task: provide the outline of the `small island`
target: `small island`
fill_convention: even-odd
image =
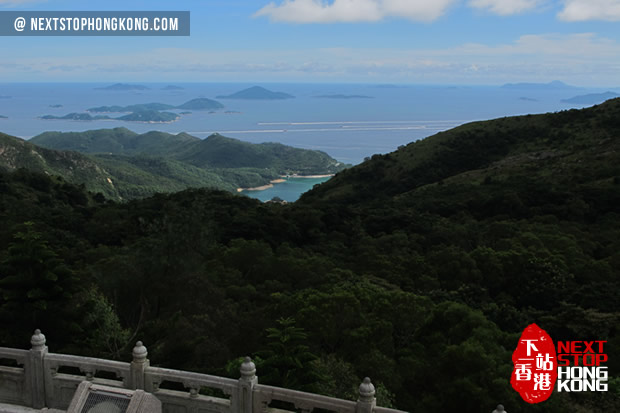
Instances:
[[[109,120],[118,120],[132,122],[155,123],[168,123],[173,122],[179,119],[181,115],[170,112],[163,112],[152,110],[146,110],[129,113],[130,114],[115,118],[104,115],[99,115],[93,116],[88,113],[71,113],[64,116],[45,115],[40,117],[40,119],[47,120],[67,120],[86,121]]]
[[[8,117],[6,116],[0,115],[0,119],[8,119]]]
[[[146,111],[136,112],[116,118],[118,120],[134,122],[153,123],[166,123],[173,122],[179,119],[180,115],[170,112],[161,112],[153,110],[148,110]]]
[[[501,86],[502,89],[513,89],[520,90],[518,89],[541,90],[551,90],[574,89],[578,89],[577,87],[569,85],[565,83],[558,80],[555,80],[548,83],[508,83]]]
[[[143,85],[129,84],[118,83],[108,86],[95,88],[95,90],[118,91],[133,91],[137,90],[140,91],[149,90],[151,89]]]
[[[177,108],[175,109],[196,110],[221,109],[225,106],[217,101],[205,98],[196,98],[184,103],[184,104],[175,107]]]
[[[338,94],[334,94],[332,95],[323,95],[315,96],[316,98],[333,99],[372,99],[375,97],[363,95],[352,95]]]
[[[161,89],[161,90],[172,91],[180,90],[184,90],[184,88],[179,86],[173,85],[168,85],[162,88]]]
[[[51,108],[61,108],[64,106],[61,104],[53,104],[48,106]]]
[[[116,105],[95,107],[87,109],[87,112],[96,113],[125,113],[151,111],[157,111],[174,109],[195,110],[221,109],[225,106],[217,101],[205,98],[196,98],[177,106],[155,102],[151,103],[137,104],[125,106],[120,106]]]
[[[72,120],[85,121],[102,120],[106,120],[113,119],[109,117],[100,115],[92,116],[87,113],[70,113],[64,116],[45,115],[40,117],[40,119],[49,120]]]
[[[608,91],[603,93],[595,93],[576,96],[566,99],[560,101],[564,103],[583,104],[596,104],[601,103],[609,99],[616,98],[620,96],[620,95],[614,92]]]
[[[114,113],[135,112],[155,110],[157,111],[162,110],[174,109],[175,107],[171,105],[160,103],[147,103],[143,104],[137,104],[125,106],[120,106],[116,105],[110,106],[103,106],[91,108],[87,109],[87,112],[96,113]]]
[[[525,97],[521,97],[518,99],[522,101],[533,102],[538,102],[538,100],[533,98]]]
[[[274,92],[259,86],[254,86],[249,88],[248,88],[230,95],[220,95],[215,97],[218,99],[228,99],[251,100],[278,100],[289,99],[294,98],[294,96],[283,92]]]

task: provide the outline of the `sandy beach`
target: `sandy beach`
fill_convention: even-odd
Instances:
[[[335,175],[333,174],[326,174],[324,175],[286,175],[281,177],[284,178],[312,178],[314,179],[319,178],[323,178],[332,177]]]
[[[248,191],[260,191],[268,189],[274,186],[271,183],[266,185],[256,187],[248,188],[237,188],[237,192]]]
[[[324,175],[284,175],[279,179],[271,180],[269,184],[261,186],[249,188],[237,188],[237,192],[248,191],[262,191],[271,188],[276,184],[286,182],[288,178],[326,178],[334,176],[333,174],[328,174]]]

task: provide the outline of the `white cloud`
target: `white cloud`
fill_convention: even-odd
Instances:
[[[330,3],[323,0],[285,0],[277,6],[273,1],[255,13],[254,17],[268,16],[272,21],[294,23],[326,23],[349,22],[376,22],[388,17],[399,17],[417,21],[431,21],[436,19],[446,12],[447,8],[457,0],[334,0]]]
[[[466,43],[447,48],[431,49],[418,45],[410,48],[349,48],[287,49],[208,50],[189,48],[148,49],[128,54],[103,54],[97,51],[77,56],[67,56],[54,50],[44,51],[33,56],[12,58],[10,64],[0,61],[0,77],[8,81],[29,79],[72,80],[114,80],[120,78],[129,80],[156,81],[183,79],[190,81],[300,81],[304,82],[321,81],[391,82],[487,84],[498,84],[514,81],[546,81],[558,79],[575,84],[616,86],[620,67],[620,43],[616,40],[602,37],[592,33],[566,34],[552,33],[524,35],[504,44],[482,44]]]
[[[565,8],[557,15],[561,20],[570,21],[605,20],[610,21],[620,21],[620,0],[565,0]]]
[[[469,3],[470,7],[482,9],[486,9],[491,12],[503,16],[521,13],[535,8],[541,4],[541,0],[470,0]]]

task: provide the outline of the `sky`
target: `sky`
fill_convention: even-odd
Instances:
[[[189,0],[105,0],[0,0],[0,11],[95,10],[188,10],[191,14],[191,37],[0,37],[0,82],[226,82],[385,83],[477,85],[494,85],[512,82],[545,82],[560,80],[573,85],[595,87],[620,87],[620,0]]]

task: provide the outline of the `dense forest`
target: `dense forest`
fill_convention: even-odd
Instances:
[[[23,169],[0,173],[0,344],[25,348],[34,327],[44,330],[53,351],[125,359],[137,337],[144,341],[153,364],[235,377],[240,356],[251,355],[256,362],[260,382],[353,399],[361,378],[369,375],[378,389],[378,404],[417,412],[448,411],[471,412],[490,411],[499,402],[510,412],[611,412],[620,405],[620,99],[591,108],[471,123],[408,145],[389,155],[376,155],[361,165],[345,170],[291,204],[264,203],[222,191],[194,189],[118,203],[58,178]],[[556,393],[541,405],[527,405],[511,387],[512,355],[522,330],[534,321],[556,340],[607,340],[610,391],[597,393]]]

